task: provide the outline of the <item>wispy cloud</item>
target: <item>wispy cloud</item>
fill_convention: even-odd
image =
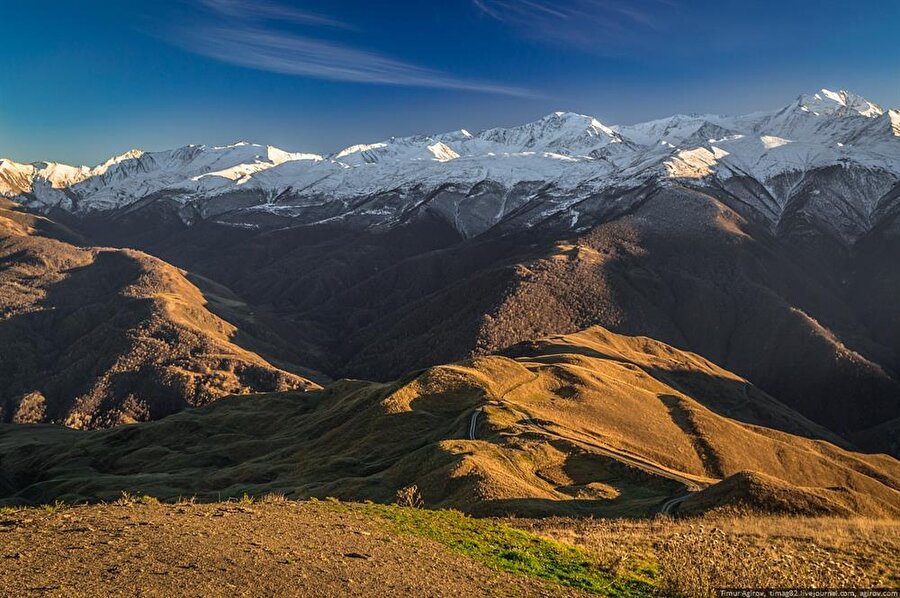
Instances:
[[[349,28],[347,24],[321,14],[275,3],[265,0],[197,0],[200,5],[214,12],[234,18],[257,20],[271,20],[332,27]]]
[[[639,40],[642,35],[651,35],[662,30],[667,19],[678,7],[677,0],[511,0],[470,0],[479,12],[502,23],[519,28],[524,34],[587,48],[603,48],[612,45],[629,45]]]
[[[318,29],[337,27],[347,29],[351,27],[326,15],[314,13],[264,0],[195,0],[214,18],[174,32],[169,37],[172,42],[192,52],[223,62],[263,71],[336,81],[457,90],[525,97],[534,96],[533,92],[519,87],[467,79],[393,58],[372,50],[325,39],[316,34]],[[301,25],[290,30],[283,28],[285,24]]]

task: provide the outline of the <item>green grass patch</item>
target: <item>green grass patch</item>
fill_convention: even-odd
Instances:
[[[655,571],[628,573],[617,576],[599,567],[596,559],[588,552],[566,544],[541,538],[533,534],[494,522],[472,518],[457,511],[447,510],[436,511],[375,504],[348,505],[340,503],[339,508],[386,520],[392,528],[399,532],[427,538],[443,544],[452,550],[501,571],[538,578],[554,583],[583,590],[601,595],[619,597],[647,597],[656,595],[656,589],[652,582]]]
[[[54,513],[65,509],[69,506],[64,501],[56,500],[52,503],[42,504],[39,509],[49,513]]]

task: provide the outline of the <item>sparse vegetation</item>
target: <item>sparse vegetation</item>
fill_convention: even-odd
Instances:
[[[477,560],[499,570],[538,578],[555,583],[607,596],[653,596],[655,572],[649,568],[639,571],[632,570],[619,575],[601,567],[596,557],[589,552],[560,542],[541,538],[518,529],[488,520],[475,519],[453,510],[436,511],[379,504],[340,504],[338,508],[385,520],[395,529],[401,532],[434,540],[461,554]]]
[[[153,496],[147,495],[136,495],[124,490],[123,490],[118,498],[112,502],[113,505],[118,506],[128,507],[136,505],[155,505],[160,504],[159,499]]]
[[[41,505],[41,510],[48,513],[54,513],[62,510],[70,506],[64,502],[59,500],[56,500],[51,503],[46,503]]]
[[[900,585],[900,573],[892,557],[900,551],[900,522],[893,520],[851,519],[762,515],[728,508],[698,518],[676,519],[661,517],[651,520],[510,520],[511,524],[544,536],[572,543],[596,554],[603,567],[612,571],[617,566],[633,567],[638,563],[650,563],[661,591],[668,595],[708,598],[716,587],[882,587]]]
[[[289,499],[283,494],[279,493],[267,493],[258,499],[258,502],[265,504],[282,504],[288,502]]]
[[[395,503],[400,506],[414,508],[420,508],[424,506],[424,501],[416,485],[410,485],[402,488],[396,493]]]

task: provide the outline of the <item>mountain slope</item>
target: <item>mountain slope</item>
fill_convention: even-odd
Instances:
[[[272,231],[231,228],[205,223],[176,230],[140,224],[131,229],[125,216],[117,221],[118,238],[104,237],[111,244],[127,244],[133,230],[155,230],[156,238],[144,237],[141,247],[171,262],[226,284],[258,310],[268,310],[294,345],[312,344],[299,361],[333,375],[385,380],[411,369],[497,351],[528,338],[576,331],[597,323],[621,333],[646,335],[698,353],[743,376],[813,420],[849,437],[900,415],[900,358],[894,338],[900,331],[888,281],[897,268],[890,251],[891,232],[871,242],[878,251],[835,259],[828,251],[800,251],[796,240],[774,238],[766,227],[741,215],[708,189],[653,185],[638,189],[621,200],[628,208],[599,217],[603,223],[572,235],[553,217],[527,231],[498,231],[465,240],[439,219],[422,216],[391,230],[355,231],[334,223]],[[885,443],[864,441],[872,450],[888,450]]]
[[[712,363],[650,339],[623,337],[595,327],[575,335],[551,338],[517,348],[515,358],[494,356],[429,369],[386,384],[342,380],[321,391],[227,399],[155,422],[106,431],[88,432],[49,427],[0,426],[0,494],[9,502],[114,498],[122,489],[167,498],[190,495],[203,499],[252,493],[281,492],[294,496],[323,496],[390,501],[399,488],[415,483],[430,506],[451,506],[481,513],[548,513],[643,514],[653,512],[670,498],[748,470],[816,494],[820,499],[806,510],[836,514],[898,515],[900,463],[888,456],[854,454],[823,440],[812,440],[772,429],[779,426],[809,436],[833,438],[830,433]],[[806,494],[798,502],[782,501],[777,509],[789,511],[805,504]],[[731,492],[726,502],[740,502],[741,496]]]
[[[900,416],[900,385],[896,374],[900,361],[896,345],[880,341],[839,285],[830,276],[824,256],[815,261],[792,258],[790,251],[709,194],[671,187],[651,196],[630,214],[595,228],[567,243],[560,243],[553,254],[528,265],[480,331],[477,345],[488,352],[548,332],[568,332],[596,323],[630,334],[643,334],[696,352],[746,377],[803,414],[843,435]]]
[[[0,326],[0,373],[4,381],[0,394],[2,420],[22,423],[55,422],[78,428],[94,428],[161,417],[191,405],[201,405],[224,395],[255,390],[286,390],[315,386],[310,381],[275,368],[260,357],[231,343],[236,328],[207,311],[202,293],[184,277],[183,272],[155,258],[136,251],[81,247],[65,241],[79,241],[73,233],[47,220],[19,212],[13,204],[0,206],[0,287],[2,291]]]

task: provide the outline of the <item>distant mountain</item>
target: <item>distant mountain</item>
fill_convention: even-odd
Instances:
[[[572,228],[590,225],[590,213],[610,202],[609,194],[653,181],[723,188],[741,202],[746,210],[775,230],[798,209],[829,235],[847,245],[878,225],[900,174],[900,116],[850,92],[825,90],[802,96],[780,110],[735,117],[681,115],[637,125],[606,126],[594,117],[558,112],[523,126],[402,138],[353,146],[327,157],[244,143],[221,147],[191,146],[159,153],[129,152],[94,168],[0,161],[0,191],[42,211],[58,208],[80,214],[121,209],[150,198],[172,201],[184,222],[210,219],[239,226],[285,225],[286,221],[309,224],[334,219],[361,226],[393,226],[424,210],[437,214],[469,238],[511,219],[538,195],[543,208],[517,220],[519,226],[532,226],[548,217],[565,215]],[[827,171],[840,167],[816,188],[804,189],[801,183],[810,173]]]
[[[896,433],[900,416],[900,282],[900,114],[851,93],[824,90],[799,97],[778,110],[740,116],[680,115],[636,125],[610,126],[590,116],[559,112],[522,126],[409,137],[356,145],[327,157],[244,143],[220,147],[194,146],[158,153],[131,152],[94,168],[0,161],[0,193],[72,230],[93,245],[140,249],[188,272],[203,288],[209,309],[259,341],[259,353],[296,372],[299,365],[336,377],[389,380],[415,369],[496,352],[532,338],[575,332],[598,324],[619,333],[646,336],[701,355],[747,379],[783,403],[857,447],[897,453]]]

